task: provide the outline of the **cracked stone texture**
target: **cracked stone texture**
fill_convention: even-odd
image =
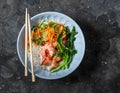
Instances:
[[[120,93],[120,0],[0,0],[0,56],[0,93]],[[31,17],[39,13],[47,11],[55,11],[63,13],[73,18],[79,25],[83,31],[85,37],[86,45],[86,49],[84,58],[80,66],[73,73],[66,77],[61,79],[55,80],[47,80],[41,79],[36,77],[36,83],[31,83],[31,76],[30,72],[28,77],[24,77],[24,68],[19,59],[17,54],[16,47],[16,43],[19,32],[24,23],[24,15],[26,6],[30,11]]]

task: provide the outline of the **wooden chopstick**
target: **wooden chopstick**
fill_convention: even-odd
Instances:
[[[32,48],[31,35],[31,27],[30,20],[30,16],[26,7],[25,18],[25,76],[28,76],[28,66],[27,53],[27,49],[28,51],[27,46],[27,41],[28,37],[27,34],[29,33],[29,37],[30,51],[30,60],[31,64],[32,78],[32,82],[36,82],[35,81],[34,69],[33,63],[32,59],[33,61],[32,56]],[[30,32],[28,32],[28,31],[29,31]]]
[[[28,16],[27,9],[26,7],[25,18],[25,76],[28,76],[28,68],[27,64],[28,66],[27,59],[27,38],[28,26],[28,22],[27,24],[28,20]]]
[[[31,30],[30,17],[29,12],[28,14],[28,25],[29,37],[30,49],[30,58],[31,66],[32,78],[32,82],[35,82],[35,79],[34,70],[33,62],[32,59],[33,61],[32,56],[32,48],[31,35]]]

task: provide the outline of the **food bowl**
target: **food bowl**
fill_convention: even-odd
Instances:
[[[76,38],[76,39],[74,43],[75,47],[77,51],[77,55],[76,53],[71,63],[70,64],[69,68],[64,70],[59,70],[55,72],[52,73],[40,67],[36,66],[34,67],[35,75],[40,78],[47,79],[58,79],[66,76],[73,72],[80,64],[83,58],[85,50],[85,42],[84,37],[82,31],[77,23],[71,18],[64,14],[56,12],[45,12],[38,14],[32,17],[31,20],[31,28],[33,25],[37,25],[38,22],[44,20],[49,21],[53,21],[64,24],[64,25],[69,27],[71,31],[74,25],[76,29],[76,31],[79,33],[75,36]],[[17,43],[17,52],[19,57],[22,64],[24,65],[25,51],[25,25],[22,26],[24,27],[22,27],[18,36]],[[31,68],[29,60],[28,61],[28,68],[31,73]]]

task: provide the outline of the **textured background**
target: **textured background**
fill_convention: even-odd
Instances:
[[[0,0],[0,93],[120,93],[120,0]],[[41,12],[48,11],[55,11],[63,13],[73,18],[79,25],[83,31],[85,37],[86,43],[86,52],[83,60],[79,68],[70,75],[62,79],[52,81],[37,78],[36,84],[31,82],[31,76],[30,72],[28,77],[24,77],[24,68],[17,56],[16,45],[17,37],[20,30],[24,23],[24,15],[26,6],[30,11],[31,17]]]

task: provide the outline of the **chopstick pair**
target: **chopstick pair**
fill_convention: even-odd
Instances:
[[[34,69],[32,55],[32,47],[31,34],[31,27],[30,20],[30,16],[26,7],[25,18],[25,76],[28,76],[28,63],[27,56],[27,52],[28,48],[27,50],[27,43],[28,35],[29,33],[29,37],[30,51],[30,58],[31,66],[32,78],[32,82],[35,82],[35,78]]]

